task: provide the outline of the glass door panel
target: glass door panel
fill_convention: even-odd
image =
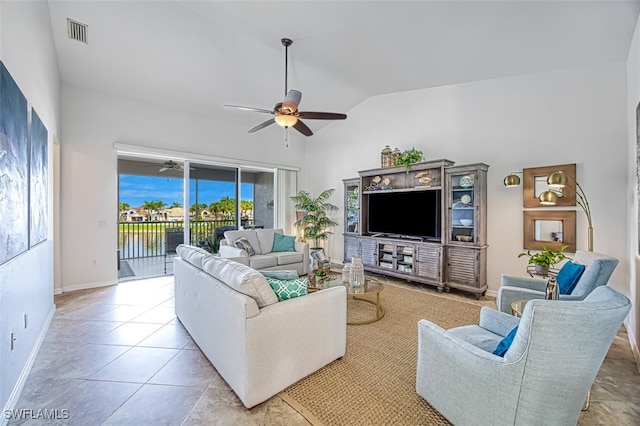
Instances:
[[[189,206],[190,228],[190,244],[199,246],[211,251],[217,252],[220,236],[225,230],[238,228],[238,205],[237,201],[239,189],[238,182],[238,168],[192,163],[189,172]]]
[[[449,234],[452,242],[471,243],[475,241],[475,209],[475,194],[474,183],[476,179],[475,173],[469,173],[465,174],[455,174],[450,176],[451,198],[452,202],[449,221],[450,227]]]

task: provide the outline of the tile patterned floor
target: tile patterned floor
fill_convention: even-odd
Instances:
[[[66,293],[55,297],[57,311],[16,408],[30,410],[34,415],[41,409],[58,410],[58,417],[69,417],[55,422],[41,419],[10,420],[9,424],[152,425],[308,425],[307,420],[277,396],[249,410],[245,408],[194,343],[173,313],[173,277],[159,277],[145,280],[121,282],[118,286]],[[626,335],[623,329],[614,342],[593,388],[591,408],[581,416],[579,425],[640,425],[640,375],[634,361]],[[493,299],[484,297],[478,301],[466,294],[453,292],[444,296],[495,307]],[[436,292],[433,287],[404,283],[419,291]]]

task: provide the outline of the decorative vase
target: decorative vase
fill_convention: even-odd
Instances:
[[[384,168],[391,167],[395,164],[392,164],[392,151],[388,144],[381,152],[381,167]]]
[[[362,262],[361,256],[353,256],[349,272],[349,285],[355,288],[362,286],[364,283],[364,268]]]
[[[342,270],[342,282],[345,283],[349,283],[350,271],[350,263],[345,263]]]
[[[548,275],[549,271],[549,266],[545,265],[536,265],[535,264],[534,269],[537,275]]]
[[[545,299],[552,300],[558,300],[559,298],[559,292],[558,287],[555,276],[550,276],[547,283],[546,291],[545,295]]]

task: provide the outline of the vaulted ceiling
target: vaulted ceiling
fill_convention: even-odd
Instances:
[[[279,40],[284,36],[295,40],[289,51],[289,87],[303,91],[301,110],[347,112],[369,96],[616,61],[625,61],[640,9],[640,1],[314,1],[67,1],[49,0],[50,15],[63,83],[151,101],[243,123],[249,128],[263,120],[260,114],[222,108],[227,103],[271,109],[284,95],[284,49]],[[88,24],[87,44],[68,39],[67,18]],[[322,123],[314,122],[312,127],[317,130]]]

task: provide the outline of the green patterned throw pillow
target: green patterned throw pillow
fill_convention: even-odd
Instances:
[[[238,239],[233,243],[235,247],[246,251],[249,256],[253,256],[255,255],[255,251],[250,242],[246,237],[241,237]]]
[[[279,301],[285,300],[305,295],[307,294],[308,279],[306,277],[292,280],[282,280],[269,277],[265,277],[267,281],[276,294]]]

